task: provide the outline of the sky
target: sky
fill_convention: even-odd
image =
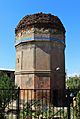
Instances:
[[[26,15],[32,14],[40,12],[46,13],[50,13],[54,15],[59,17],[63,24],[66,30],[66,35],[65,33],[66,38],[66,42],[65,57],[65,64],[66,74],[69,75],[80,74],[80,64],[79,66],[80,60],[80,0],[1,0],[0,3],[0,68],[13,69],[15,69],[16,56],[15,45],[15,29],[20,20]]]

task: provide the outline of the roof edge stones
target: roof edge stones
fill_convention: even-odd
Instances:
[[[16,34],[22,30],[24,30],[29,29],[33,27],[38,28],[55,28],[65,33],[65,29],[60,19],[56,16],[50,14],[46,14],[41,12],[42,13],[31,14],[33,15],[28,15],[22,18],[22,21],[21,19],[15,30],[15,32]]]

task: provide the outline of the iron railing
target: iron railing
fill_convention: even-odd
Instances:
[[[40,89],[23,89],[17,88],[19,89],[0,89],[0,119],[80,119],[80,93],[80,89],[76,89],[72,90],[67,89],[63,91],[62,90],[58,90]]]

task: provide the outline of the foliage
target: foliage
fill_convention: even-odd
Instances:
[[[17,98],[15,97],[16,91],[14,90],[16,87],[13,81],[10,77],[7,76],[7,74],[1,71],[0,72],[0,118],[4,118],[3,119],[5,118],[4,114],[5,116],[4,112],[5,114],[5,109],[7,106],[11,101],[11,100]]]
[[[10,89],[15,88],[15,85],[13,79],[10,78],[10,76],[9,78],[7,74],[2,71],[0,71],[0,89],[8,89],[12,88]]]
[[[77,109],[77,119],[80,119],[80,90],[77,95],[77,106],[78,104]]]
[[[69,79],[67,81],[67,85],[69,88],[70,89],[74,89],[74,94],[76,91],[76,102],[77,106],[76,104],[76,110],[74,110],[74,113],[76,111],[76,115],[77,119],[80,119],[80,76],[75,76],[73,77],[69,77]]]
[[[48,111],[44,108],[47,106],[45,100],[46,99],[42,100],[33,100],[25,103],[23,108],[23,112],[22,110],[21,115],[23,114],[25,118],[34,117],[32,118],[37,118],[43,115],[44,116],[46,116],[46,111]]]
[[[57,115],[66,117],[67,113],[65,112],[64,114],[64,108],[58,108],[53,106],[53,104],[50,105],[49,102],[46,102],[47,100],[43,98],[44,99],[37,100],[33,100],[29,102],[24,103],[23,108],[23,109],[20,113],[20,118],[23,119],[23,118],[30,119],[28,118],[32,119],[30,118],[37,118],[35,119],[40,118],[42,117],[46,119],[51,118]]]
[[[69,88],[70,89],[80,88],[80,76],[76,76],[72,77],[69,77],[67,80],[67,85]]]

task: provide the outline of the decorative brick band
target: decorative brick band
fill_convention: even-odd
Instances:
[[[35,38],[31,37],[27,37],[29,38],[24,38],[20,40],[16,40],[15,45],[15,46],[23,42],[36,41],[48,41],[52,40],[57,42],[65,44],[65,40],[63,39],[64,40],[55,38],[49,37],[51,38],[43,37],[33,37]]]

